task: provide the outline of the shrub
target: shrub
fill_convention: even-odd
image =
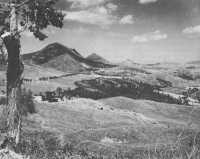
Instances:
[[[18,109],[20,110],[21,114],[27,116],[29,112],[31,114],[36,113],[35,105],[33,101],[33,96],[31,90],[28,90],[28,91],[24,88],[25,89],[21,89],[18,93],[17,97],[18,103]]]
[[[19,145],[17,150],[15,150],[19,153],[23,153],[21,154],[31,156],[32,159],[48,159],[52,158],[59,159],[64,159],[65,154],[58,138],[53,134],[49,132],[43,131],[37,131],[33,132],[23,132],[22,137],[21,143]]]
[[[6,97],[0,97],[0,105],[6,105],[7,101]]]

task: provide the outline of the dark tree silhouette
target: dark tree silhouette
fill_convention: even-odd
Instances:
[[[7,136],[10,141],[14,141],[15,145],[19,143],[20,136],[21,122],[21,117],[22,115],[18,109],[20,106],[16,99],[19,93],[22,81],[21,77],[23,72],[24,66],[22,61],[20,57],[20,51],[21,46],[20,39],[20,34],[24,31],[30,31],[34,36],[40,40],[44,40],[48,36],[41,32],[50,25],[61,28],[63,27],[64,14],[60,11],[55,8],[55,3],[56,5],[57,0],[11,0],[7,3],[0,2],[0,27],[1,25],[0,35],[3,43],[6,49],[7,55],[7,105],[6,109],[7,119]],[[4,49],[0,49],[3,53],[5,55]]]

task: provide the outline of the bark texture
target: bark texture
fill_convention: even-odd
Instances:
[[[7,121],[7,135],[10,141],[11,140],[17,144],[19,143],[20,136],[21,122],[21,120],[20,107],[17,102],[17,96],[19,93],[22,80],[21,81],[21,76],[23,72],[23,65],[20,59],[20,42],[19,38],[13,35],[11,35],[4,38],[4,42],[8,53],[8,57],[7,76],[7,105],[6,109]]]

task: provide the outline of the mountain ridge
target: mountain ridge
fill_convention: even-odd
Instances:
[[[52,67],[58,70],[63,71],[81,71],[86,70],[90,68],[98,68],[113,67],[114,65],[109,64],[102,61],[94,61],[90,59],[84,58],[79,52],[74,49],[69,48],[59,43],[54,43],[47,45],[47,46],[40,50],[32,53],[26,54],[23,55],[23,59],[25,62],[26,63],[32,63],[46,67]]]

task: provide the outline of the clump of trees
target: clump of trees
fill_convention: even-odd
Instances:
[[[178,99],[171,96],[167,94],[160,93],[160,90],[162,86],[152,85],[139,81],[132,79],[125,78],[123,79],[111,78],[113,79],[103,78],[99,78],[95,79],[89,80],[84,80],[79,82],[75,82],[77,88],[73,89],[68,89],[66,90],[59,87],[54,91],[48,91],[44,93],[40,93],[40,97],[41,96],[43,101],[56,102],[58,102],[57,98],[63,100],[64,97],[71,99],[71,97],[79,97],[95,99],[95,100],[105,98],[117,96],[124,96],[135,99],[142,99],[153,100],[158,102],[162,102],[174,104],[183,104],[187,105],[188,103],[187,98],[185,99],[182,98]]]
[[[182,69],[183,70],[178,70],[177,72],[177,76],[183,79],[188,80],[194,80],[193,74],[188,70]]]
[[[43,93],[44,92],[40,92],[38,95],[42,97],[42,101],[54,102],[58,102],[58,98],[59,99],[63,101],[65,96],[67,99],[72,99],[70,98],[74,96],[73,92],[74,91],[69,88],[67,90],[63,89],[60,87],[59,87],[54,91],[47,91]]]
[[[200,89],[195,87],[194,88],[190,88],[187,90],[183,92],[183,94],[184,96],[192,98],[199,101],[200,103]]]

